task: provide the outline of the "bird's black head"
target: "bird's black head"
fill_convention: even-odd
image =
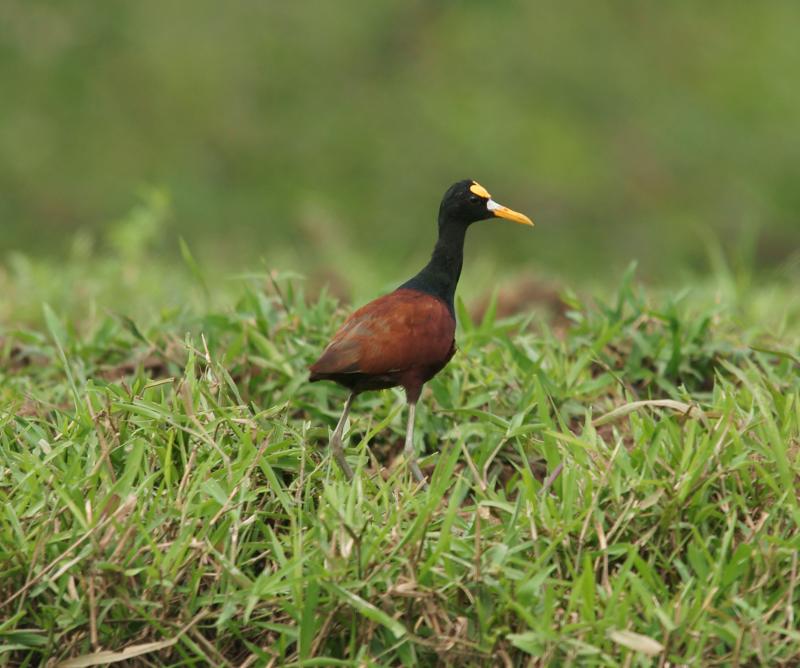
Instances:
[[[453,184],[446,192],[441,202],[439,216],[440,224],[447,222],[452,223],[460,223],[464,225],[494,217],[505,218],[521,224],[533,225],[532,221],[526,216],[496,203],[485,188],[472,179],[466,179]]]

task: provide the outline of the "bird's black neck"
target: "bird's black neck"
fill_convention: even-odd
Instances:
[[[460,222],[443,221],[440,215],[439,236],[430,261],[419,273],[400,287],[413,289],[430,294],[443,300],[447,305],[451,313],[455,314],[454,305],[455,290],[460,276],[463,262],[463,249],[467,225]]]

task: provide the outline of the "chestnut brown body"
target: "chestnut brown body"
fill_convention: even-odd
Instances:
[[[454,337],[456,322],[445,302],[437,297],[412,289],[400,288],[367,304],[353,313],[336,333],[320,357],[310,368],[310,381],[332,380],[348,388],[355,393],[401,386],[406,390],[410,402],[416,402],[423,385],[446,365],[456,351]]]

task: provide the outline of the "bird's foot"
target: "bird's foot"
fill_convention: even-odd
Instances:
[[[410,457],[407,463],[410,470],[417,482],[422,483],[423,488],[427,486],[426,479],[419,466],[417,461],[415,457]]]
[[[353,479],[353,472],[346,459],[342,445],[341,435],[334,433],[330,442],[330,447],[335,460],[349,482]]]

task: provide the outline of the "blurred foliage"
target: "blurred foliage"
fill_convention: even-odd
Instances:
[[[333,2],[209,2],[64,3],[5,0],[0,6],[0,192],[4,261],[11,249],[62,256],[80,230],[98,243],[126,246],[130,228],[104,235],[102,228],[131,208],[139,188],[153,183],[173,201],[163,243],[151,251],[178,254],[181,235],[204,262],[238,268],[263,256],[274,266],[332,278],[331,270],[394,284],[429,254],[438,199],[449,182],[468,176],[482,181],[499,200],[531,215],[539,224],[530,237],[512,225],[479,225],[468,240],[468,264],[483,258],[492,277],[501,258],[505,267],[535,267],[573,277],[605,273],[639,257],[644,275],[669,276],[678,268],[704,269],[703,249],[709,238],[746,250],[761,268],[784,262],[799,245],[800,109],[798,26],[800,7],[796,2],[703,4],[682,0],[670,3],[490,3],[417,0],[379,3]],[[131,225],[153,225],[153,219],[132,214]],[[166,196],[147,211],[165,210]]]

